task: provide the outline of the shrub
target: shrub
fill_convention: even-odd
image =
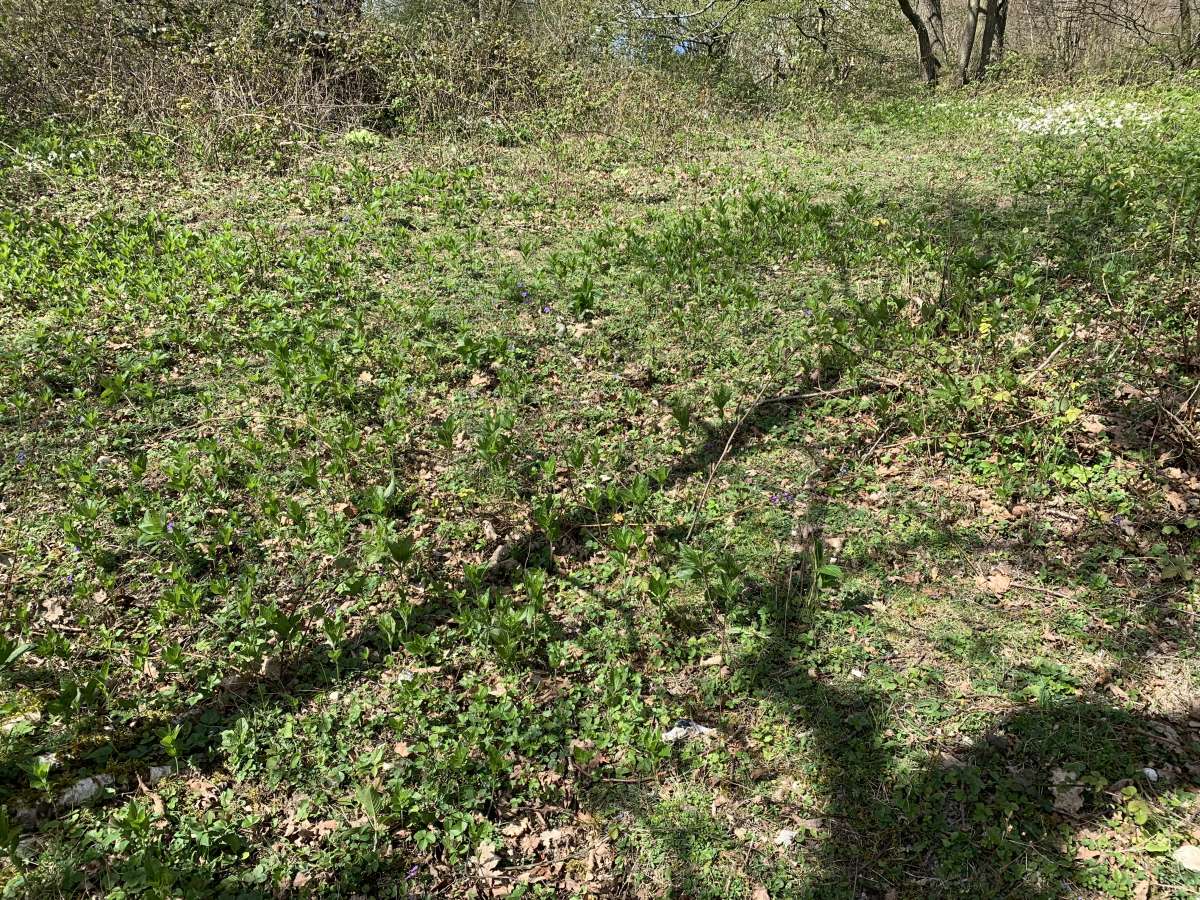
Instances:
[[[65,4],[39,0],[17,8],[17,0],[0,0],[10,27],[0,34],[0,114],[11,130],[18,123],[27,127],[51,118],[98,125],[112,132],[157,131],[204,158],[276,154],[282,146],[319,132],[359,126],[410,130],[506,119],[534,109],[562,106],[567,113],[550,119],[559,122],[582,115],[590,101],[584,72],[550,49],[540,48],[503,23],[479,24],[439,14],[403,22],[350,15],[330,17],[265,0],[71,0]]]

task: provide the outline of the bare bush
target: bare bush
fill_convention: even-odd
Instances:
[[[588,93],[578,72],[554,48],[536,47],[503,20],[481,21],[477,16],[453,18],[437,12],[408,21],[363,15],[359,6],[338,2],[294,4],[261,0],[83,0],[0,0],[9,27],[0,33],[0,107],[10,126],[55,117],[184,136],[204,154],[276,146],[282,133],[293,137],[355,125],[411,129],[518,115],[527,110],[555,106],[578,112]]]

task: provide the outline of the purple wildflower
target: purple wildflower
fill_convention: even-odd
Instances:
[[[552,305],[546,304],[541,308],[541,312],[544,314],[550,313],[552,310]]]
[[[166,525],[166,529],[167,533],[173,533],[175,529],[174,521],[168,521]]]
[[[20,466],[24,464],[27,458],[27,453],[23,449],[17,451],[16,456],[16,465]]]
[[[415,864],[407,871],[406,875],[406,879],[410,880],[416,877],[419,871],[419,865]]]

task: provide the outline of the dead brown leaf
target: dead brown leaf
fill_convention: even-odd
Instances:
[[[472,859],[476,874],[481,878],[490,879],[495,876],[500,860],[496,852],[496,847],[494,843],[487,841],[481,843]]]
[[[505,836],[511,838],[516,838],[528,833],[530,824],[528,818],[523,818],[517,821],[505,824],[501,829],[501,833]]]
[[[1074,816],[1082,810],[1084,803],[1083,796],[1084,786],[1077,783],[1078,773],[1056,768],[1051,772],[1051,789],[1054,809],[1064,814]]]
[[[315,824],[313,829],[315,834],[320,838],[325,837],[337,830],[340,827],[338,821],[331,819],[326,819]]]
[[[1010,575],[1000,571],[995,571],[985,577],[981,577],[978,581],[979,586],[997,596],[1003,595],[1012,587],[1013,581]]]

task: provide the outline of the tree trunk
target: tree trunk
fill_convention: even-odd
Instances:
[[[980,52],[976,67],[975,78],[980,81],[984,78],[989,61],[995,35],[995,24],[998,4],[999,0],[987,0],[987,4],[984,10],[984,21],[983,32],[980,39]]]
[[[1009,7],[1009,0],[997,0],[996,20],[995,31],[995,60],[998,65],[1003,62],[1005,46],[1005,32]]]
[[[918,10],[914,10],[909,0],[897,0],[902,12],[914,30],[918,42],[920,73],[925,84],[932,86],[937,83],[945,54],[944,33],[941,27],[940,5],[939,0],[919,0]],[[936,31],[930,27],[930,20],[936,23]],[[932,12],[937,15],[926,15]]]
[[[932,52],[939,61],[939,67],[950,59],[945,38],[941,0],[919,0],[917,10],[925,25],[929,35]]]
[[[980,48],[980,53],[976,71],[976,79],[984,79],[987,68],[992,61],[993,47],[995,50],[995,59],[998,64],[1002,60],[1004,45],[1004,31],[1006,23],[1008,0],[989,0]]]
[[[1195,51],[1195,45],[1192,27],[1191,0],[1179,0],[1179,47],[1182,65],[1186,68],[1191,65]]]
[[[958,77],[960,85],[965,85],[969,80],[970,76],[969,71],[975,39],[978,27],[978,21],[982,0],[968,0],[967,13],[959,49],[958,66]],[[987,27],[985,23],[985,31]]]

